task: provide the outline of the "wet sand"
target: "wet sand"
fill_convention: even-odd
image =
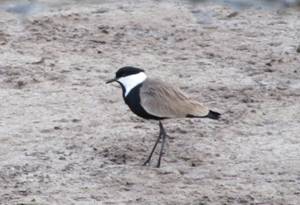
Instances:
[[[140,1],[107,1],[102,4],[70,5],[55,7],[21,20],[13,13],[0,12],[0,114],[0,204],[180,204],[222,204],[297,205],[300,201],[300,54],[297,50],[300,33],[300,13],[295,10],[257,10],[251,9],[238,11],[219,5],[190,5],[178,2]],[[169,137],[161,169],[140,166],[148,155],[158,133],[158,123],[145,121],[133,115],[123,102],[120,88],[104,84],[120,66],[131,65],[144,68],[149,76],[161,78],[177,85],[191,96],[223,114],[222,120],[194,119],[167,120],[164,124]]]

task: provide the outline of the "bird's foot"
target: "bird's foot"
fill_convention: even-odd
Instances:
[[[149,159],[147,160],[143,163],[143,166],[149,166],[150,164],[150,160]]]

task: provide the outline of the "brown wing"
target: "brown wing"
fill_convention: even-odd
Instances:
[[[186,117],[189,115],[197,117],[205,116],[209,113],[209,109],[203,106],[198,102],[187,97],[183,92],[176,88],[159,80],[155,80],[147,79],[143,84],[140,91],[141,104],[146,111],[150,114],[155,116],[169,118],[181,118]]]

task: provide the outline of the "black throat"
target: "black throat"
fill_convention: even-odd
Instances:
[[[161,120],[163,118],[152,115],[146,112],[144,108],[142,107],[140,97],[140,89],[142,85],[142,83],[133,88],[128,94],[126,97],[125,94],[126,91],[123,85],[120,82],[122,89],[123,93],[123,97],[125,102],[129,107],[132,112],[141,117],[145,119]]]

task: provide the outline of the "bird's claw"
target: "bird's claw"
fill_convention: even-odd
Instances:
[[[150,160],[146,160],[143,164],[143,166],[149,166],[150,164]]]

